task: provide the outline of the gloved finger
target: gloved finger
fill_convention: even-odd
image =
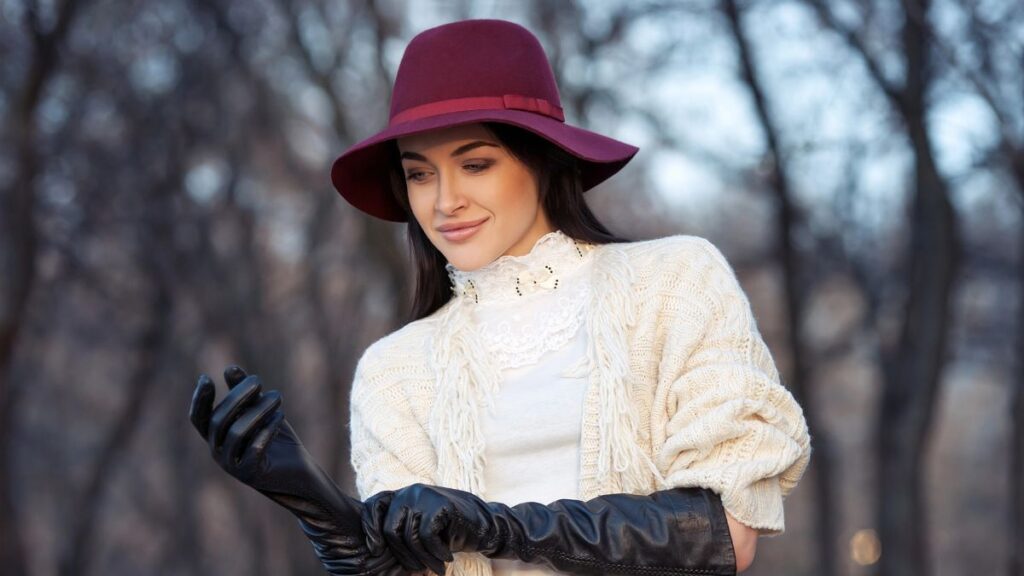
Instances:
[[[208,433],[210,422],[210,416],[213,409],[213,401],[215,397],[215,385],[211,378],[205,374],[201,374],[193,393],[189,410],[189,418],[195,428],[204,439],[208,439]]]
[[[246,407],[253,402],[258,400],[261,394],[261,384],[258,376],[253,375],[247,377],[232,390],[228,394],[224,399],[214,410],[210,419],[210,432],[208,439],[212,451],[216,454],[220,453],[224,439],[231,424]]]
[[[409,507],[392,504],[389,508],[384,525],[384,535],[390,551],[406,570],[417,571],[426,569],[426,565],[419,560],[413,552],[409,550],[404,540],[404,528],[411,515]]]
[[[282,403],[281,395],[276,391],[268,391],[250,408],[241,413],[238,417],[229,427],[224,440],[220,457],[225,464],[233,465],[239,460],[248,443],[253,437],[273,416]]]
[[[432,556],[440,561],[440,571],[432,566],[432,569],[440,575],[444,575],[444,562],[449,562],[453,561],[453,555],[447,543],[443,541],[440,535],[440,531],[446,528],[438,515],[434,515],[429,521],[425,520],[420,523],[419,530],[419,540],[422,544],[425,550]]]
[[[388,508],[394,491],[381,491],[367,499],[364,503],[361,518],[365,541],[370,555],[375,557],[383,554],[387,546],[383,533],[383,526]]]
[[[284,414],[280,411],[275,411],[271,416],[269,421],[266,426],[261,427],[254,437],[248,450],[244,450],[239,461],[239,468],[249,468],[263,456],[267,446],[276,433],[280,424],[284,419]]]
[[[239,365],[231,365],[224,369],[224,378],[229,390],[234,389],[237,385],[243,381],[247,374]]]
[[[445,570],[444,563],[426,548],[421,537],[421,525],[429,523],[423,520],[422,514],[413,514],[405,524],[403,538],[409,551],[419,560],[425,565],[439,575],[443,575]],[[428,528],[426,536],[430,536]]]

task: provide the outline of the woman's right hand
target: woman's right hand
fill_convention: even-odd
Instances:
[[[215,388],[212,379],[205,374],[201,374],[193,394],[189,415],[192,424],[208,444],[212,457],[223,470],[241,482],[262,492],[280,479],[273,477],[282,475],[282,470],[269,470],[267,450],[270,439],[278,434],[284,421],[284,416],[280,408],[282,401],[280,393],[275,390],[263,392],[260,379],[257,375],[247,376],[240,367],[231,366],[224,370],[224,378],[230,392],[214,409]]]
[[[209,446],[211,454],[220,467],[233,477],[263,494],[295,515],[328,573],[335,575],[408,575],[387,548],[371,556],[362,522],[363,503],[345,495],[311,457],[281,411],[282,398],[278,391],[263,392],[259,376],[247,375],[239,366],[229,366],[224,373],[230,393],[214,408],[215,387],[211,378],[202,373],[193,394],[189,415],[191,422]]]

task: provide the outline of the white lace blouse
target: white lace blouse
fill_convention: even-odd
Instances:
[[[556,230],[541,237],[527,255],[502,257],[475,271],[460,271],[449,264],[447,268],[455,290],[474,296],[473,317],[486,350],[496,362],[502,376],[493,405],[483,410],[481,424],[486,447],[484,473],[486,499],[512,505],[526,501],[546,503],[562,498],[576,498],[579,481],[582,413],[586,388],[586,331],[581,329],[590,292],[591,247]],[[529,576],[558,573],[545,567],[516,560],[492,560],[494,575]]]

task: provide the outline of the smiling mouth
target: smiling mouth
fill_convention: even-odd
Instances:
[[[446,238],[444,239],[451,241],[457,241],[465,239],[476,233],[489,219],[485,219],[471,226],[451,230],[441,231],[441,234]]]
[[[438,231],[442,232],[446,232],[453,231],[464,228],[468,228],[476,226],[484,222],[488,218],[484,218],[473,222],[468,222],[460,224],[455,227],[447,228],[438,228]]]

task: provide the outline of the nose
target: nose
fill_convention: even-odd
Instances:
[[[450,173],[441,173],[437,179],[438,185],[435,208],[438,211],[445,214],[451,214],[464,206],[466,201],[456,174]]]

